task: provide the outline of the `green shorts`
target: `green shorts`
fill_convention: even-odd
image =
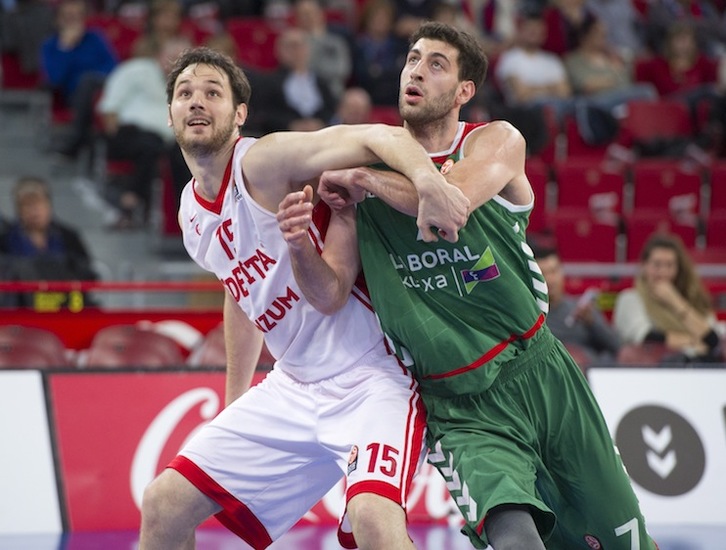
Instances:
[[[562,344],[543,326],[527,350],[506,365],[490,389],[482,393],[448,398],[424,395],[428,413],[429,462],[438,468],[466,521],[463,531],[476,548],[485,548],[488,543],[484,527],[488,512],[500,505],[522,505],[529,508],[546,546],[553,549],[591,549],[624,550],[657,548],[647,533],[639,505],[600,410],[584,376]]]

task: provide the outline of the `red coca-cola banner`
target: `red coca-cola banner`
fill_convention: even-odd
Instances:
[[[59,462],[64,487],[66,511],[70,530],[137,529],[140,523],[139,509],[144,488],[176,454],[185,441],[195,430],[215,416],[223,408],[225,375],[219,372],[192,372],[128,373],[83,373],[57,374],[50,377],[51,402],[55,423]]]
[[[55,374],[49,376],[50,399],[55,425],[56,439],[68,529],[75,531],[139,529],[140,521],[140,504],[144,488],[165,466],[194,432],[221,411],[224,403],[224,373],[220,372],[98,372]],[[415,480],[409,504],[410,522],[460,523],[459,515],[439,474],[427,464]],[[303,518],[302,523],[335,523],[342,509],[344,485],[342,481]],[[255,383],[263,378],[265,373],[257,373]]]

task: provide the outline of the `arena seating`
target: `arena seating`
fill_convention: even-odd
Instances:
[[[174,340],[162,334],[133,325],[116,325],[99,330],[94,337],[92,344],[83,362],[86,367],[152,367],[177,366],[184,363],[184,357],[182,351]]]
[[[596,157],[585,156],[557,162],[553,165],[554,177],[557,192],[556,201],[557,208],[577,208],[588,209],[594,214],[601,212],[623,213],[626,182],[625,170],[619,165],[609,164]]]
[[[276,68],[277,64],[275,53],[275,42],[279,33],[278,29],[262,18],[238,17],[228,19],[225,25],[226,29],[234,39],[240,53],[240,60],[245,67],[258,70],[268,70]]]
[[[0,325],[0,367],[32,368],[63,367],[69,365],[69,353],[58,337],[51,331],[28,326],[14,325]]]

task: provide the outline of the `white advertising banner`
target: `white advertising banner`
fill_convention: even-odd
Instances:
[[[0,535],[20,533],[61,533],[62,525],[54,464],[49,432],[42,378],[40,371],[0,371],[0,444]]]
[[[632,481],[646,519],[651,524],[726,524],[726,393],[726,370],[696,369],[602,369],[588,370],[588,378]]]

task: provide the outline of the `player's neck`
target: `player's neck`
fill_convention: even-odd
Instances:
[[[184,155],[191,173],[196,183],[195,190],[207,200],[214,201],[217,197],[222,186],[225,173],[233,154],[236,141],[226,145],[215,153],[208,155],[192,155],[185,152]]]
[[[450,117],[445,118],[426,123],[419,123],[409,124],[407,121],[404,125],[412,135],[425,149],[429,153],[435,153],[449,149],[455,138],[459,127],[459,120]]]

